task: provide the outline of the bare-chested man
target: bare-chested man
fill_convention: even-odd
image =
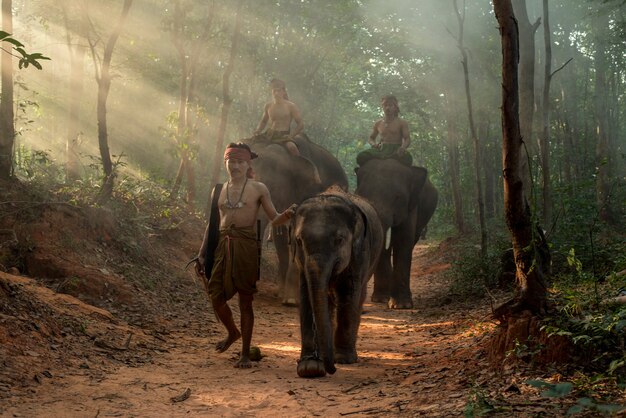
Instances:
[[[304,126],[300,112],[297,106],[293,102],[289,101],[285,84],[282,80],[276,79],[272,79],[270,84],[273,100],[265,105],[262,118],[253,134],[256,138],[267,141],[283,144],[289,152],[289,153],[298,158],[302,158],[310,170],[315,182],[320,185],[321,181],[317,167],[309,158],[302,156],[294,140],[295,137],[303,131]],[[261,133],[269,121],[270,125],[266,132]],[[292,122],[296,123],[295,129],[291,131]]]
[[[249,353],[254,322],[254,316],[252,304],[258,278],[258,268],[259,256],[255,225],[258,213],[261,207],[274,226],[286,223],[293,213],[295,205],[280,214],[276,211],[267,188],[264,184],[252,179],[250,161],[256,157],[247,144],[239,143],[230,143],[226,149],[224,156],[225,165],[229,179],[222,189],[218,198],[219,218],[219,239],[214,254],[214,261],[209,275],[208,290],[215,313],[228,332],[227,337],[216,344],[216,351],[224,352],[237,340],[242,337],[242,351],[235,367],[240,368],[251,368]],[[205,257],[209,242],[209,227],[207,227],[196,265],[197,274],[203,276],[207,275]],[[241,332],[235,324],[232,313],[227,302],[238,292],[241,318]]]
[[[364,151],[357,155],[357,162],[360,167],[371,158],[393,158],[397,159],[404,164],[410,166],[412,163],[412,156],[408,153],[407,149],[410,144],[410,139],[408,123],[399,117],[400,110],[397,99],[394,95],[387,95],[382,98],[381,103],[384,115],[383,119],[376,121],[374,125],[368,141],[372,148]],[[376,140],[380,135],[380,141]]]
[[[273,100],[265,105],[263,115],[253,135],[260,135],[269,121],[270,125],[264,135],[266,140],[283,143],[292,155],[299,155],[299,151],[296,145],[293,141],[296,136],[303,131],[304,126],[300,111],[295,103],[289,101],[285,84],[282,80],[274,79],[270,82],[270,86]],[[296,122],[295,130],[291,131],[292,122]]]

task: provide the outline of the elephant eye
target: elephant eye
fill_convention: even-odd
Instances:
[[[338,246],[342,244],[344,240],[344,236],[340,235],[340,236],[335,237],[335,245]]]

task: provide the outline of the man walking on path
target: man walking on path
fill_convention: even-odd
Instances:
[[[209,278],[207,288],[216,317],[224,324],[228,334],[225,339],[218,342],[215,347],[218,352],[225,352],[237,339],[242,338],[242,348],[240,357],[234,367],[241,368],[252,367],[249,355],[254,322],[253,295],[257,292],[256,283],[259,278],[259,258],[257,234],[255,228],[258,213],[261,207],[274,227],[287,222],[293,214],[295,205],[278,215],[265,184],[254,180],[250,161],[256,157],[247,144],[239,143],[230,143],[223,156],[229,179],[225,186],[220,188],[217,203],[219,214],[219,238],[214,242],[210,242],[211,228],[218,228],[210,223],[206,230],[196,265],[196,274]],[[227,303],[235,294],[239,294],[239,302],[241,318],[241,332],[234,323],[232,312]],[[213,253],[206,254],[212,247],[216,247]],[[208,259],[213,254],[212,266]],[[217,194],[217,189],[213,189],[213,194]]]

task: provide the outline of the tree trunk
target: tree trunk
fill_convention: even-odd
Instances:
[[[2,89],[0,97],[0,178],[7,179],[13,175],[13,151],[15,134],[14,121],[13,96],[13,62],[10,48],[6,48],[1,51],[1,85]],[[12,0],[2,0],[2,30],[8,33],[13,33],[12,20]]]
[[[531,25],[527,10],[526,0],[513,0],[514,14],[518,19],[519,37],[519,104],[520,126],[522,141],[525,146],[520,153],[520,173],[523,178],[526,196],[530,196],[531,184],[531,169],[529,162],[535,154],[535,148],[533,140],[533,126],[535,102],[535,34],[540,24],[539,18]]]
[[[542,189],[543,225],[550,225],[552,217],[552,204],[550,186],[550,92],[552,73],[551,64],[552,58],[549,16],[548,0],[543,0],[543,25],[545,57],[544,68],[544,82],[542,98],[542,134],[540,140],[541,159],[542,169]]]
[[[111,78],[110,69],[114,47],[121,33],[123,26],[132,4],[133,0],[125,0],[122,11],[114,28],[106,44],[100,69],[100,74],[95,77],[98,83],[97,110],[98,132],[98,139],[99,147],[104,173],[103,185],[98,200],[101,203],[108,201],[112,194],[114,179],[115,175],[108,144],[107,113],[107,102],[111,84]],[[92,43],[92,54],[94,58],[94,63],[96,60],[94,47]]]
[[[205,55],[201,54],[202,48],[206,47],[213,24],[213,20],[215,16],[215,0],[208,3],[207,17],[202,35],[195,39],[192,46],[189,68],[189,72],[187,93],[187,107],[194,106],[199,110],[198,98],[197,94],[198,86],[198,76],[202,69],[199,65],[200,56],[205,57]],[[187,180],[188,190],[187,199],[190,204],[195,201],[196,195],[196,181],[194,161],[198,161],[195,157],[193,161],[190,159],[187,169]],[[191,144],[197,143],[197,125],[199,118],[192,118],[199,113],[190,113],[187,109],[186,125],[186,129],[188,133],[188,139]],[[207,168],[206,160],[201,159],[202,169]]]
[[[79,166],[80,113],[82,103],[84,86],[84,63],[87,47],[84,43],[86,40],[88,28],[88,17],[85,8],[80,6],[81,8],[78,26],[75,31],[70,22],[65,3],[63,5],[63,12],[67,34],[67,43],[70,55],[69,107],[66,143],[66,180],[69,182],[76,180],[80,177]],[[77,36],[73,41],[72,33],[74,30]]]
[[[483,138],[483,143],[485,144],[482,155],[484,184],[485,219],[493,219],[495,215],[495,179],[497,175],[496,172],[496,161],[493,154],[493,148],[490,144],[490,121],[485,113],[484,113],[478,117],[481,121],[479,132],[479,137]]]
[[[611,223],[613,219],[609,200],[610,178],[608,161],[609,157],[609,124],[607,104],[608,93],[606,76],[608,67],[606,32],[609,24],[608,16],[604,13],[600,12],[594,26],[595,34],[595,50],[594,54],[595,68],[595,89],[594,93],[595,107],[596,131],[596,148],[595,152],[597,172],[596,181],[596,193],[597,209],[601,220]]]
[[[447,126],[447,147],[449,163],[449,174],[454,210],[454,222],[459,233],[465,232],[465,226],[464,221],[462,199],[460,183],[459,151],[458,138],[458,129],[456,123],[456,114],[451,110],[454,105],[448,100],[447,109],[448,107]],[[448,98],[452,96],[447,95]]]
[[[512,236],[518,291],[516,298],[497,308],[494,313],[497,318],[504,319],[524,310],[528,310],[535,314],[542,314],[546,308],[546,288],[542,258],[535,243],[534,229],[531,220],[529,205],[525,197],[523,181],[520,171],[520,155],[522,148],[522,139],[520,130],[519,111],[518,76],[518,40],[517,23],[512,9],[511,0],[493,0],[495,14],[500,27],[503,60],[502,69],[502,114],[504,201],[506,222]]]
[[[470,87],[468,65],[468,55],[463,43],[464,35],[465,3],[463,9],[463,14],[460,13],[457,6],[457,0],[453,0],[453,5],[459,25],[459,32],[458,47],[462,56],[462,64],[464,73],[465,89],[467,101],[469,123],[474,151],[475,178],[476,186],[476,195],[478,207],[478,211],[481,239],[481,254],[485,258],[487,250],[487,235],[485,221],[483,195],[481,175],[481,148],[479,139],[477,135],[473,117],[472,102]]]
[[[234,69],[234,64],[238,48],[242,19],[242,8],[243,0],[239,0],[237,4],[235,28],[233,34],[229,61],[222,77],[222,105],[220,122],[217,134],[213,166],[212,165],[211,184],[219,183],[219,179],[223,158],[223,145],[228,117],[229,111],[232,103],[232,99],[229,92],[229,83],[230,77]]]
[[[188,104],[188,85],[189,75],[188,54],[184,47],[183,39],[184,35],[184,14],[179,1],[174,1],[174,27],[172,31],[172,41],[178,54],[180,66],[179,97],[179,102],[177,131],[176,135],[177,139],[177,144],[181,154],[181,159],[178,171],[169,197],[173,199],[177,196],[184,175],[188,176],[190,171],[193,172],[193,168],[189,167],[188,146],[187,126]],[[195,191],[190,190],[188,183],[187,192],[187,203],[193,202]]]
[[[196,192],[194,168],[189,150],[191,146],[195,141],[195,131],[190,110],[195,100],[195,96],[198,64],[200,55],[200,47],[206,44],[214,15],[215,1],[211,2],[208,6],[208,17],[202,35],[194,37],[190,53],[186,51],[184,44],[185,23],[186,15],[179,1],[175,1],[175,8],[174,27],[172,33],[172,41],[177,51],[181,68],[181,74],[179,88],[179,103],[177,133],[177,144],[181,150],[181,159],[178,171],[170,194],[170,198],[176,198],[184,175],[187,180],[186,202],[191,205],[195,200]]]
[[[562,168],[563,183],[567,188],[567,193],[572,196],[574,176],[573,174],[574,168],[574,159],[572,156],[574,148],[573,133],[570,110],[572,108],[571,104],[565,103],[569,98],[562,88],[561,98],[560,102],[562,103],[562,120],[560,124],[561,128],[562,144],[562,162],[563,170]]]

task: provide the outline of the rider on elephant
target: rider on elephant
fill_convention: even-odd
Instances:
[[[360,152],[357,156],[357,165],[362,166],[368,161],[374,158],[384,159],[389,158],[394,158],[408,166],[412,166],[412,155],[407,151],[410,141],[408,123],[399,117],[400,111],[397,99],[393,94],[382,97],[381,104],[384,114],[384,118],[379,120],[374,124],[373,129],[368,141],[372,148]],[[375,141],[380,134],[380,142]]]
[[[263,115],[253,135],[257,139],[284,145],[289,152],[296,157],[303,158],[309,162],[314,172],[316,180],[319,180],[319,174],[314,164],[300,154],[298,147],[294,141],[295,137],[303,131],[304,126],[300,111],[296,104],[289,100],[284,81],[277,79],[271,79],[270,86],[273,100],[265,105]],[[295,129],[291,131],[292,121],[296,123]],[[263,130],[270,121],[270,127],[263,133]]]

